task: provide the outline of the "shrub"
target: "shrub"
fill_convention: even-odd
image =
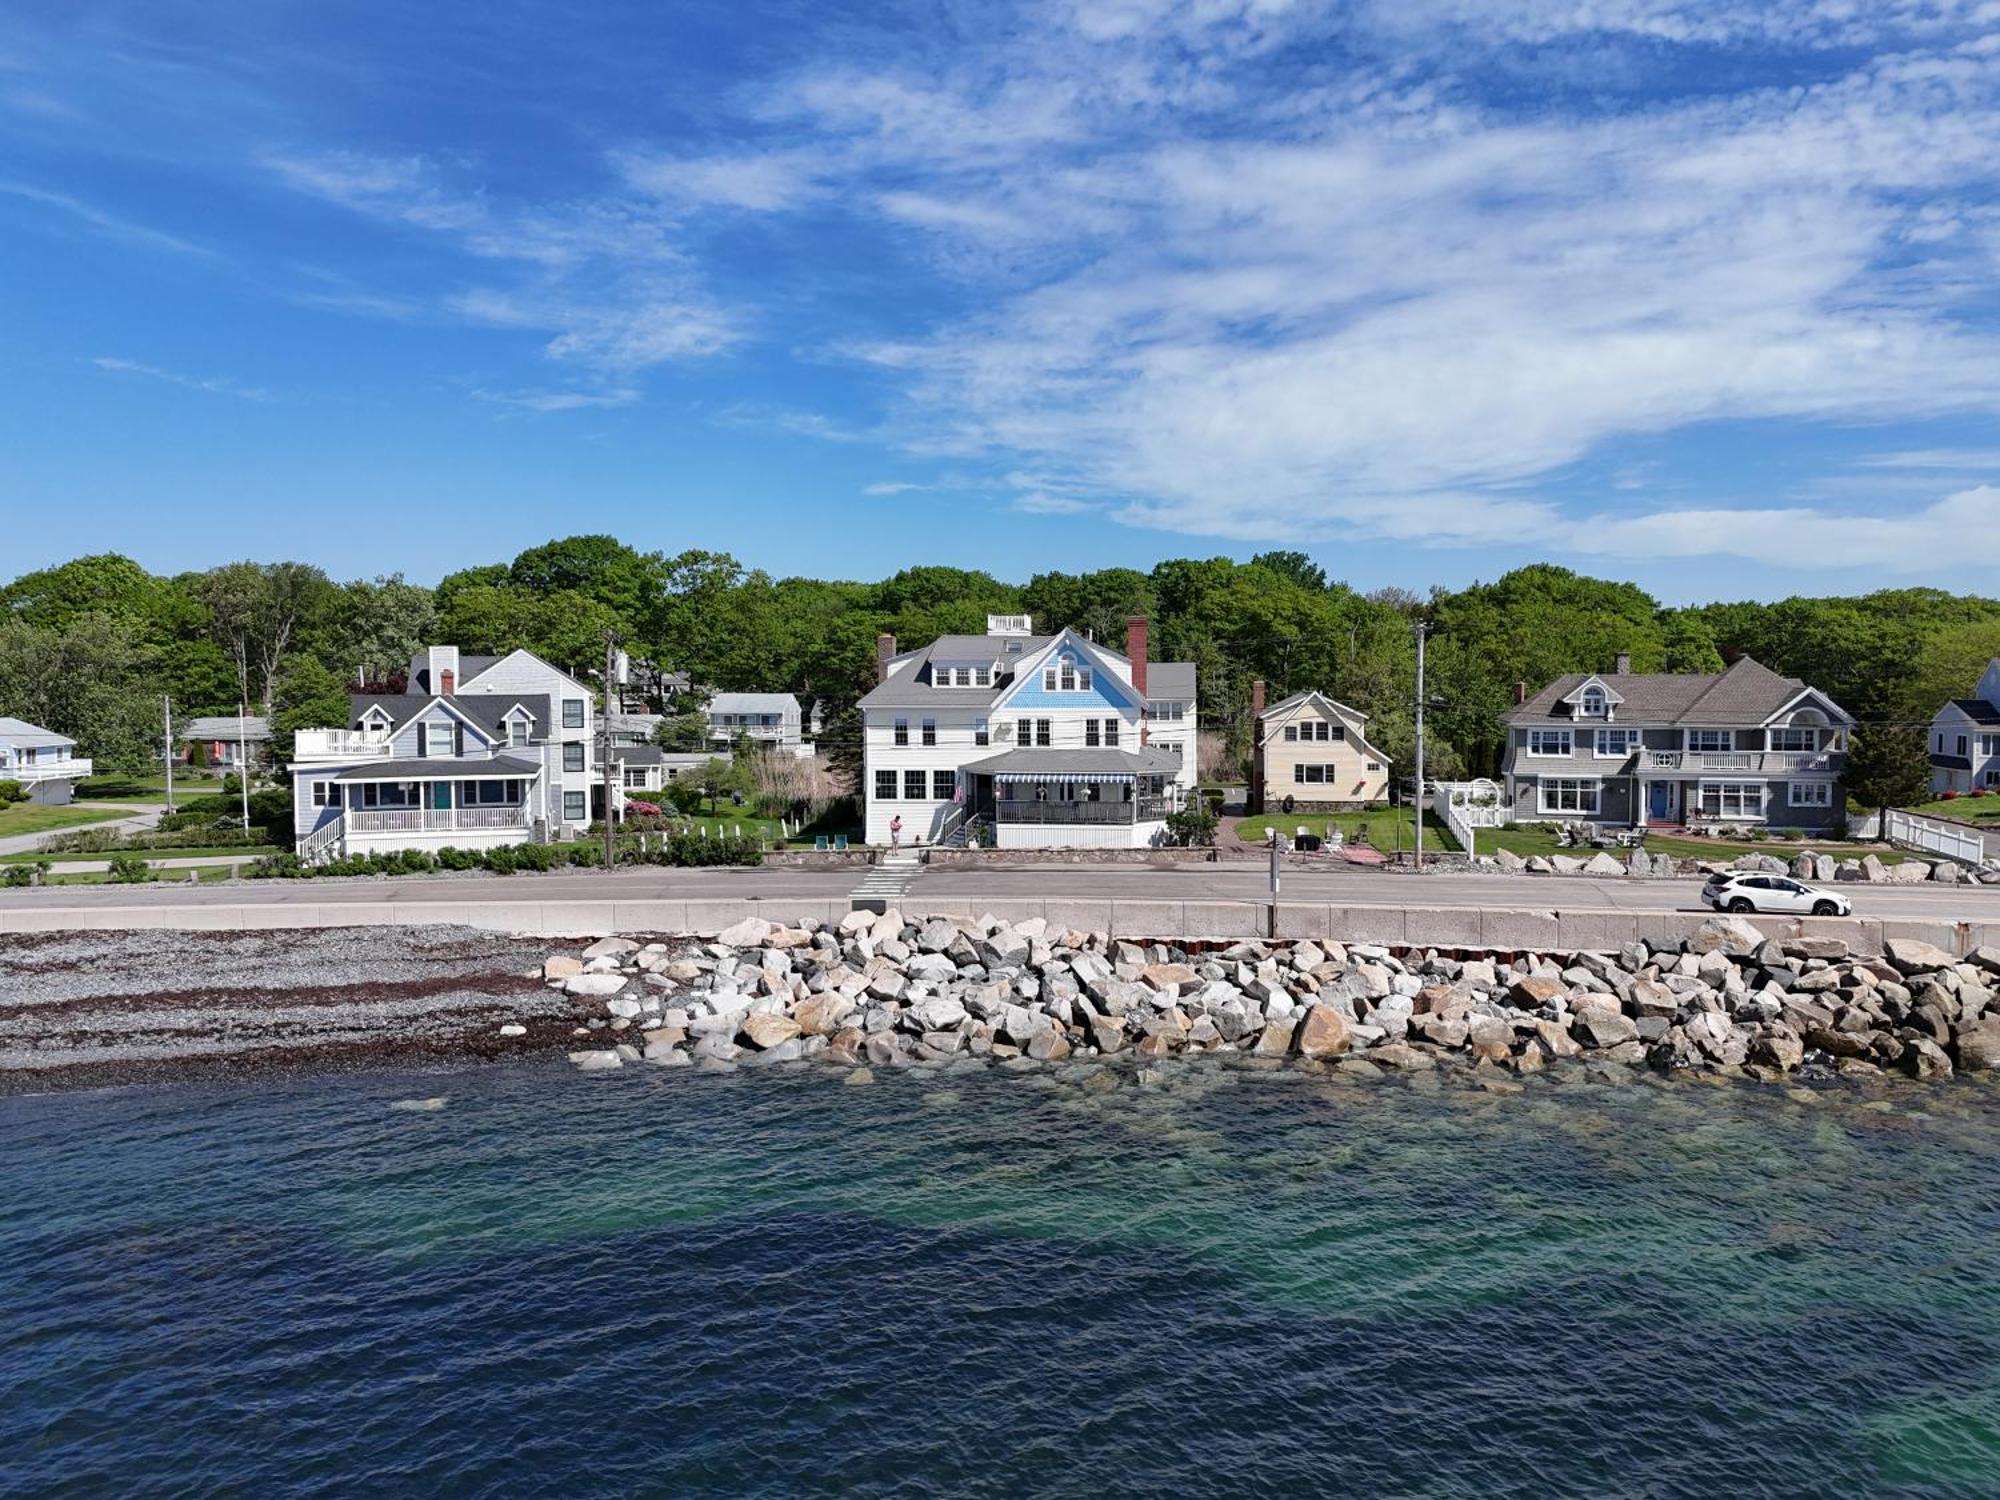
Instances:
[[[137,855],[118,855],[110,859],[108,877],[109,883],[143,883],[150,880],[152,873],[146,859]]]
[[[14,779],[0,780],[0,807],[24,801],[27,797],[27,792],[22,782]]]
[[[1168,816],[1166,820],[1166,837],[1170,844],[1184,847],[1213,846],[1219,819],[1214,810],[1204,803],[1198,802]]]
[[[1971,789],[1968,795],[1974,799],[1987,797],[1988,789],[1982,786]]]
[[[628,817],[658,818],[661,814],[661,808],[656,803],[637,799],[628,799],[626,806]]]
[[[1948,789],[1943,792],[1941,796],[1941,800],[1948,801],[1956,800],[1960,794],[1956,789]]]
[[[34,883],[37,866],[22,864],[14,864],[4,867],[4,872],[0,874],[0,885],[10,888],[28,887]],[[47,862],[42,862],[40,868],[47,869]]]

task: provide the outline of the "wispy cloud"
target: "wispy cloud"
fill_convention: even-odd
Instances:
[[[881,481],[868,484],[862,491],[865,496],[874,497],[891,497],[903,494],[928,490],[930,486],[908,481]]]
[[[587,409],[617,408],[633,405],[641,399],[641,393],[634,387],[620,387],[603,391],[541,390],[497,391],[481,389],[472,392],[476,399],[499,405],[537,413],[551,413]]]
[[[117,216],[80,199],[23,183],[0,180],[0,193],[48,209],[103,236],[138,248],[156,250],[179,256],[213,258],[215,251],[175,235]]]
[[[1861,467],[1918,470],[2000,470],[2000,449],[1947,449],[1910,450],[1863,457],[1857,461]]]
[[[223,395],[256,402],[270,402],[279,399],[275,394],[262,388],[246,386],[229,377],[202,377],[183,374],[124,358],[106,356],[94,358],[89,362],[99,369],[116,374],[143,377],[210,394]]]
[[[1990,567],[2000,563],[2000,487],[1982,485],[1951,494],[1930,505],[1892,516],[1836,512],[1812,507],[1684,508],[1634,517],[1600,518],[1569,540],[1574,551],[1625,559],[1731,557],[1784,567],[1886,569],[1911,574],[1936,572],[1945,558],[1957,566]]]

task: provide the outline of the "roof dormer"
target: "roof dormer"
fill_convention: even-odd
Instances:
[[[1570,706],[1573,718],[1607,721],[1614,721],[1616,708],[1625,700],[1600,678],[1594,675],[1585,679],[1576,689],[1561,700]]]

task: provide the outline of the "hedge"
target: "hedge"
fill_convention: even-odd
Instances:
[[[388,876],[478,870],[504,875],[524,871],[546,871],[569,866],[595,867],[602,861],[602,846],[588,841],[559,845],[524,844],[481,850],[446,847],[434,852],[409,850],[359,855],[307,867],[293,854],[267,856],[255,862],[246,872],[250,878],[300,879],[382,875]],[[618,864],[645,864],[680,867],[761,864],[763,851],[750,839],[703,838],[682,834],[644,842],[627,838],[615,847]]]

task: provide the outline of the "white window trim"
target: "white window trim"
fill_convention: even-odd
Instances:
[[[1741,778],[1704,778],[1697,783],[1693,807],[1702,818],[1720,821],[1759,822],[1767,820],[1770,805],[1769,788],[1765,782]],[[1760,793],[1758,810],[1754,812],[1707,812],[1704,806],[1704,792],[1711,787],[1756,787]]]
[[[1602,777],[1586,776],[1544,777],[1537,782],[1538,808],[1541,813],[1556,816],[1583,817],[1602,816]],[[1574,784],[1581,790],[1586,786],[1592,789],[1594,805],[1588,809],[1553,807],[1549,805],[1549,792],[1552,786]]]
[[[1832,808],[1832,782],[1804,782],[1794,781],[1787,784],[1787,805],[1797,807]],[[1818,795],[1811,797],[1801,797],[1802,792],[1811,792]]]
[[[1643,747],[1643,738],[1639,730],[1632,728],[1599,728],[1594,731],[1593,750],[1593,759],[1622,759]],[[1609,753],[1603,748],[1606,735],[1616,735],[1625,741],[1625,748]]]
[[[1694,753],[1727,754],[1736,752],[1735,731],[1726,729],[1682,729],[1682,746],[1684,751]],[[1696,734],[1723,735],[1728,742],[1719,747],[1713,746],[1696,746],[1693,742]]]
[[[1565,759],[1572,757],[1574,753],[1574,730],[1563,728],[1532,728],[1527,731],[1526,754],[1532,758]],[[1536,736],[1560,736],[1566,741],[1566,748],[1560,751],[1540,750],[1536,748]]]

